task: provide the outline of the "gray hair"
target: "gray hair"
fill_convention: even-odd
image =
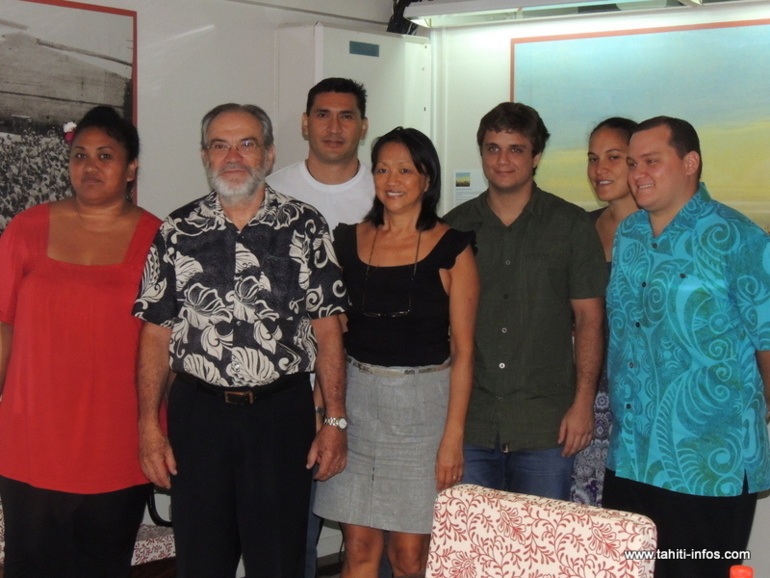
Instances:
[[[272,148],[274,141],[272,121],[263,109],[255,105],[247,104],[227,103],[218,106],[209,111],[203,118],[201,124],[201,148],[205,149],[208,143],[206,141],[208,128],[211,122],[220,114],[230,112],[244,112],[252,116],[261,124],[262,128],[263,144],[265,148]]]

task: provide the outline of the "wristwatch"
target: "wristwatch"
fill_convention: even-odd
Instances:
[[[339,428],[341,430],[346,430],[348,426],[348,420],[344,417],[325,417],[323,420],[323,425],[327,425]]]

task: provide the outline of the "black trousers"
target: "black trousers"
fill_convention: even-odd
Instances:
[[[303,574],[311,472],[305,468],[307,455],[315,433],[314,408],[308,374],[302,373],[282,378],[294,381],[290,386],[248,405],[233,405],[179,378],[172,384],[168,409],[169,438],[177,463],[178,474],[172,478],[171,501],[177,557],[177,578],[233,578],[242,553],[248,578],[301,578]]]
[[[745,483],[743,494],[733,497],[721,497],[699,496],[675,492],[619,477],[611,470],[606,470],[604,485],[603,507],[639,513],[648,517],[656,524],[658,533],[658,550],[661,554],[655,564],[655,578],[724,578],[728,576],[730,566],[742,563],[740,559],[728,558],[733,552],[746,551],[754,517],[757,493],[749,494]]]
[[[0,490],[5,520],[5,552],[4,577],[10,578],[128,578],[131,574],[131,560],[137,533],[142,519],[147,497],[152,489],[150,483],[116,491],[96,494],[78,494],[42,489],[0,476]]]

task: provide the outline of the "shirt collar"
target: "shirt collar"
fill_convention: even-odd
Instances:
[[[533,186],[531,196],[528,202],[525,206],[522,212],[528,212],[538,217],[542,216],[544,209],[544,197],[543,192],[533,180]]]
[[[527,213],[531,214],[538,218],[543,214],[544,208],[544,195],[542,190],[533,182],[532,192],[530,198],[522,211],[522,214]],[[499,222],[499,218],[495,215],[490,206],[489,201],[489,189],[477,197],[477,202],[476,206],[477,210],[476,216],[479,224],[491,220]]]
[[[269,185],[265,184],[265,192],[264,197],[259,209],[248,224],[263,220],[274,214],[278,203],[276,193]],[[203,198],[201,212],[203,216],[229,222],[222,208],[217,192],[213,190]]]
[[[680,210],[669,225],[664,229],[663,235],[669,230],[673,231],[690,230],[694,229],[699,219],[707,205],[713,200],[704,183],[700,181],[699,187],[695,194]]]

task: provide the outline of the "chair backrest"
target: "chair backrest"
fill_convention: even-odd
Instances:
[[[656,547],[656,528],[652,521],[641,515],[534,496],[499,491],[472,485],[459,485],[444,491],[436,499],[426,578],[466,577],[471,576],[478,578],[546,577],[589,576],[599,578],[653,578],[654,560],[635,560],[628,552],[644,551],[653,552]]]

